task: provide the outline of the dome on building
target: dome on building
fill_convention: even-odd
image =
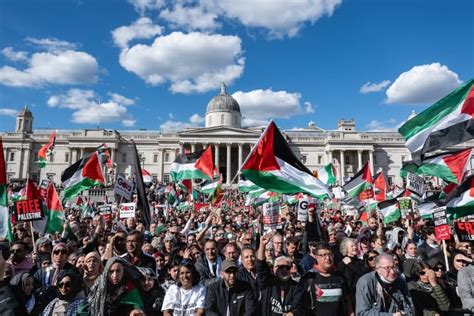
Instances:
[[[23,116],[32,118],[33,117],[32,113],[29,109],[28,106],[25,106],[18,114],[18,116]]]
[[[241,113],[240,112],[240,107],[238,103],[232,96],[228,95],[226,91],[226,87],[225,83],[222,83],[221,87],[221,91],[219,95],[211,99],[207,106],[207,113],[215,111],[233,111]]]

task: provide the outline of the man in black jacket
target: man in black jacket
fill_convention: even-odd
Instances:
[[[221,277],[218,281],[210,285],[207,290],[206,301],[206,315],[227,315],[231,316],[236,315],[254,315],[256,304],[250,285],[246,282],[237,279],[238,266],[234,261],[228,260],[224,260],[222,264]]]
[[[273,234],[268,234],[261,237],[257,255],[257,280],[260,291],[260,304],[262,315],[267,316],[274,316],[278,315],[291,316],[301,315],[303,310],[301,304],[303,293],[303,288],[296,282],[291,279],[290,271],[292,263],[291,258],[282,256],[275,259],[273,271],[273,276],[266,261],[265,248]]]
[[[126,240],[127,253],[121,256],[126,260],[136,267],[144,267],[152,269],[154,271],[156,271],[156,262],[153,257],[150,256],[143,253],[142,248],[144,241],[144,236],[140,231],[134,230],[129,233]]]
[[[205,254],[201,256],[196,260],[195,267],[200,277],[200,281],[204,284],[202,285],[208,286],[213,283],[217,281],[220,277],[220,273],[222,268],[222,258],[218,255],[217,250],[217,244],[215,240],[207,240],[204,245],[204,250]]]

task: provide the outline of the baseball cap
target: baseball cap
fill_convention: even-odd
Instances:
[[[222,263],[222,271],[226,272],[228,270],[232,268],[237,269],[238,269],[238,267],[234,260],[224,260]]]

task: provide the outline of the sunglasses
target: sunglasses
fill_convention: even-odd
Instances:
[[[275,267],[278,269],[283,269],[287,271],[289,271],[291,268],[291,266],[287,265],[280,265]]]
[[[461,259],[456,259],[458,260],[454,260],[458,263],[468,264],[467,263],[467,262]]]
[[[439,266],[432,269],[435,271],[443,271],[444,273],[445,269],[445,268],[441,266]]]
[[[52,253],[55,255],[62,254],[67,254],[67,250],[61,249],[63,250],[56,250]]]
[[[376,257],[377,256],[370,256],[370,258],[369,256],[367,260],[369,261],[373,261]]]
[[[64,288],[62,287],[69,288],[71,287],[71,282],[62,282],[58,284],[58,288]]]
[[[421,276],[425,275],[427,273],[424,271],[420,271],[419,274]]]

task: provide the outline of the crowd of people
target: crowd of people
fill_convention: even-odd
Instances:
[[[447,243],[447,261],[440,242],[435,235],[433,220],[419,218],[403,219],[385,226],[376,212],[362,222],[358,215],[346,215],[337,199],[329,200],[308,209],[307,221],[298,221],[294,206],[288,205],[288,212],[281,217],[281,227],[271,230],[265,229],[260,208],[246,205],[246,195],[235,189],[226,190],[220,207],[206,206],[198,208],[159,207],[166,204],[164,193],[153,186],[148,191],[153,213],[151,225],[144,223],[139,212],[135,218],[119,219],[116,202],[110,217],[105,218],[98,214],[88,216],[77,206],[66,207],[64,230],[53,235],[32,234],[29,223],[14,223],[14,241],[0,241],[0,315],[95,315],[273,315],[465,315],[474,310],[474,256],[471,243],[457,241],[454,235]],[[114,220],[120,221],[121,225],[112,225]]]

